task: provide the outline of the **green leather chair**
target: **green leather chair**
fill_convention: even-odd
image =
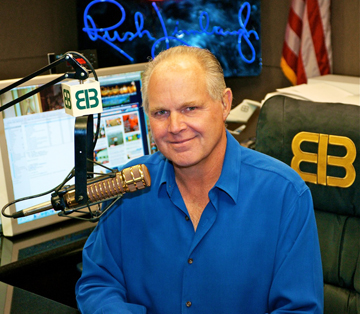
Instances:
[[[296,170],[307,183],[312,193],[320,243],[324,278],[324,314],[360,313],[360,106],[335,103],[318,103],[294,99],[280,95],[276,95],[266,100],[261,109],[258,121],[255,149],[278,159],[289,165]]]

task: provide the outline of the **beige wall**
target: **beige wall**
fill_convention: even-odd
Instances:
[[[334,74],[356,76],[360,76],[360,47],[359,43],[360,39],[360,0],[331,0],[332,10],[332,19],[331,17],[332,29],[333,63],[333,70]]]
[[[47,61],[46,56],[48,52],[64,52],[77,49],[76,18],[76,0],[16,0],[2,0],[0,14],[0,79],[23,77],[46,65]],[[263,67],[261,75],[256,77],[228,78],[227,83],[233,90],[235,98],[234,106],[245,98],[260,100],[269,92],[273,91],[277,88],[291,85],[282,73],[279,66],[285,27],[287,22],[288,12],[291,0],[261,0],[262,27],[261,31]],[[360,76],[360,60],[359,56],[360,26],[359,20],[360,12],[360,0],[332,0],[332,18],[333,68],[335,74]]]
[[[0,79],[23,77],[47,65],[47,53],[52,52],[64,52],[77,49],[76,12],[76,0],[15,0],[2,0],[0,3],[1,7],[0,12]]]

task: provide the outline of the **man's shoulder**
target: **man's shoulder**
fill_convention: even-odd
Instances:
[[[306,189],[307,187],[305,183],[298,173],[288,165],[281,161],[263,153],[250,149],[244,148],[242,151],[242,166],[252,171],[258,175],[267,176],[270,180],[271,178],[291,183],[298,191],[300,193]]]

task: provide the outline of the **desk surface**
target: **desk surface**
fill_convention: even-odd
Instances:
[[[29,313],[46,314],[52,313],[61,314],[73,314],[80,313],[77,309],[70,307],[46,298],[40,296],[13,286],[0,282],[0,313],[9,314],[25,314]]]
[[[60,223],[40,229],[29,232],[13,237],[0,236],[0,272],[3,267],[13,267],[17,265],[30,263],[38,259],[62,254],[78,248],[82,248],[82,244],[84,243],[91,232],[94,228],[95,224],[89,222],[74,220],[67,220],[62,223]]]
[[[0,237],[0,313],[77,313],[75,297],[75,284],[80,275],[77,265],[81,260],[81,252],[86,240],[94,228],[96,224],[75,220],[67,220],[65,222],[14,237]],[[50,312],[49,307],[53,308]]]

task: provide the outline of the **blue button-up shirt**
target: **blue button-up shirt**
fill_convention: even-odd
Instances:
[[[148,167],[152,181],[151,187],[138,192],[125,194],[116,206],[108,212],[88,239],[83,251],[83,273],[76,287],[78,306],[83,313],[129,313],[174,314],[182,313],[211,314],[322,313],[323,287],[320,252],[311,196],[309,190],[298,174],[286,165],[260,153],[243,147],[228,133],[227,148],[221,176],[209,193],[209,202],[204,210],[195,233],[187,210],[176,183],[172,164],[159,153],[138,159],[127,166],[143,163]]]

